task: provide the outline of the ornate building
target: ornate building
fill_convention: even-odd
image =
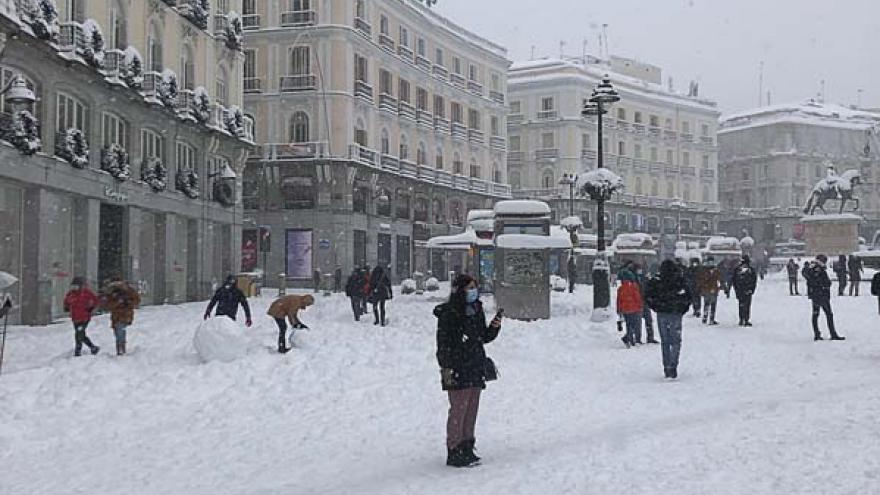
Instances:
[[[580,113],[602,75],[608,74],[622,100],[613,106],[603,120],[604,165],[626,180],[625,194],[615,196],[606,209],[606,228],[615,232],[645,232],[655,234],[679,232],[686,235],[705,235],[714,232],[718,213],[716,126],[719,113],[714,102],[698,96],[698,88],[692,84],[689,95],[682,95],[661,84],[661,70],[657,67],[618,57],[602,60],[590,57],[586,60],[540,60],[514,64],[509,71],[508,162],[509,179],[516,197],[542,199],[550,202],[557,219],[569,215],[569,186],[559,182],[566,176],[595,168],[597,156],[597,125],[594,117],[584,118]],[[575,198],[574,211],[588,228],[593,228],[595,207],[585,199]]]
[[[258,146],[250,156],[245,173],[244,203],[250,228],[245,228],[245,241],[253,247],[260,226],[270,234],[265,262],[269,274],[283,273],[296,285],[311,284],[313,272],[349,271],[353,266],[389,266],[396,280],[431,267],[441,277],[447,270],[443,256],[428,261],[425,243],[430,237],[462,230],[469,210],[490,207],[497,199],[511,196],[506,182],[505,95],[508,63],[505,50],[439,16],[419,2],[410,0],[268,0],[264,2],[245,2],[245,106],[255,119]],[[260,267],[259,257],[248,256],[252,266]]]
[[[73,276],[84,276],[96,288],[113,276],[123,276],[139,287],[145,304],[204,299],[224,274],[238,270],[242,211],[237,201],[240,173],[252,139],[252,122],[240,111],[243,61],[240,17],[232,11],[237,1],[174,0],[0,0],[3,93],[0,103],[0,268],[21,280],[11,290],[21,307],[15,319],[39,325],[63,314],[61,300]]]

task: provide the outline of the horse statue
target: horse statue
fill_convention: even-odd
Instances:
[[[825,202],[832,199],[840,201],[839,213],[843,213],[846,204],[849,200],[856,202],[853,211],[859,210],[859,198],[855,196],[854,191],[855,186],[861,185],[861,175],[859,170],[853,169],[848,170],[838,176],[833,170],[834,169],[829,167],[828,176],[817,183],[814,188],[803,211],[808,215],[814,215],[817,208],[825,213],[824,207]]]

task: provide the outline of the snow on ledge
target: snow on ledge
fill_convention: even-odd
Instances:
[[[579,229],[583,227],[583,223],[579,216],[570,216],[561,220],[560,225],[562,228],[569,229]]]
[[[543,201],[527,200],[506,200],[495,203],[494,210],[495,215],[550,215],[551,211],[549,205]]]
[[[850,213],[845,213],[841,214],[810,215],[802,217],[801,222],[805,223],[816,222],[844,222],[848,223],[853,222],[860,222],[864,219],[862,216]]]
[[[563,237],[551,236],[545,236],[526,234],[504,234],[497,236],[495,241],[496,247],[504,249],[521,250],[560,249],[570,249],[572,246],[570,240]]]

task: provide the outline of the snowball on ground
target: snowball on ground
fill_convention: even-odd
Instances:
[[[533,235],[527,234],[504,234],[496,237],[495,242],[496,247],[506,249],[523,250],[536,249],[534,250],[545,249],[570,249],[572,246],[570,240],[562,237]]]
[[[416,289],[416,284],[415,280],[411,279],[405,279],[401,281],[401,287],[402,291],[406,292],[407,291],[414,292]]]
[[[548,204],[542,201],[528,200],[506,200],[495,203],[494,210],[495,215],[550,215],[551,210]]]
[[[240,324],[224,316],[209,318],[198,326],[193,339],[193,345],[201,361],[206,363],[214,361],[231,362],[248,354],[248,340],[245,334],[245,328]]]
[[[560,221],[560,226],[567,229],[578,229],[582,227],[583,223],[580,217],[576,216],[570,216],[565,218]]]

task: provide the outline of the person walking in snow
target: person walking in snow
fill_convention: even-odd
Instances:
[[[722,261],[720,265],[722,289],[724,291],[726,298],[730,299],[730,294],[733,278],[733,274],[735,270],[735,266],[734,266],[735,261],[731,259],[727,259]]]
[[[703,306],[702,323],[712,325],[718,324],[715,318],[717,306],[717,301],[720,289],[721,274],[712,257],[708,257],[702,268],[697,276],[697,288],[703,300]]]
[[[311,295],[286,295],[278,298],[271,304],[267,312],[269,316],[273,317],[279,329],[278,348],[278,353],[286,353],[291,350],[292,346],[287,346],[287,321],[289,321],[292,328],[290,339],[291,343],[296,329],[309,329],[306,325],[302,323],[298,317],[299,311],[306,309],[314,304],[314,297]]]
[[[363,295],[361,300],[362,304],[362,314],[366,314],[369,312],[368,308],[368,304],[371,292],[370,281],[371,274],[372,272],[370,266],[366,265],[363,271],[364,276]]]
[[[94,310],[99,307],[99,299],[86,285],[85,278],[77,276],[73,278],[70,289],[65,296],[63,301],[63,305],[65,312],[69,312],[74,327],[75,335],[75,343],[74,356],[81,356],[82,346],[85,345],[90,349],[92,355],[96,355],[100,351],[100,347],[93,344],[85,332],[90,322]]]
[[[373,305],[374,325],[386,326],[386,301],[393,298],[392,286],[390,280],[384,270],[381,266],[377,266],[373,271],[370,277],[369,289],[370,291],[369,302]]]
[[[355,321],[359,321],[362,314],[364,314],[363,308],[364,290],[366,283],[363,272],[358,268],[354,268],[346,283],[345,291],[346,296],[350,299]]]
[[[616,301],[617,311],[623,318],[626,325],[627,332],[621,340],[628,349],[637,343],[641,344],[641,324],[643,309],[643,303],[637,277],[633,269],[633,264],[627,261],[618,273],[618,280],[621,284],[617,290],[617,299]]]
[[[860,256],[850,255],[848,259],[847,266],[849,274],[850,285],[849,286],[849,295],[859,297],[859,288],[861,281],[861,277],[864,270]]]
[[[798,276],[799,268],[798,264],[793,260],[795,259],[790,259],[787,264],[786,268],[788,276],[789,286],[790,295],[799,295],[798,280]]]
[[[479,291],[476,280],[465,273],[456,277],[452,284],[452,290],[448,302],[435,307],[433,314],[438,320],[436,339],[437,345],[436,357],[440,368],[442,390],[447,392],[450,406],[448,411],[446,443],[447,449],[447,466],[466,467],[479,462],[480,458],[475,455],[475,425],[479,408],[480,395],[487,382],[498,378],[493,362],[486,356],[484,345],[496,340],[501,328],[501,312],[487,325],[482,303],[479,299]]]
[[[697,283],[702,267],[699,259],[692,259],[689,266],[685,269],[685,279],[693,299],[692,303],[693,311],[693,316],[698,318],[701,317],[701,302],[701,298]]]
[[[747,255],[743,255],[741,262],[734,272],[733,277],[733,284],[739,308],[739,326],[752,327],[750,319],[752,298],[756,288],[757,282],[757,276],[755,271],[751,264],[751,258]]]
[[[342,288],[341,283],[342,285],[342,267],[337,266],[334,271],[334,293],[340,292]]]
[[[871,288],[871,294],[878,298],[878,312],[880,312],[880,272],[877,272],[872,279]]]
[[[646,302],[657,314],[657,321],[661,344],[662,359],[665,378],[676,379],[679,362],[682,339],[682,316],[687,313],[693,299],[685,282],[683,273],[673,260],[666,260],[661,263],[659,273],[648,281],[646,292]]]
[[[635,270],[640,290],[640,294],[643,304],[642,303],[643,310],[642,317],[644,322],[646,337],[646,343],[651,344],[655,344],[660,343],[654,338],[653,321],[653,315],[651,309],[646,302],[645,292],[647,287],[648,276],[640,265],[636,265]]]
[[[577,267],[575,257],[572,253],[569,257],[567,265],[568,284],[569,288],[569,293],[573,293],[576,285]]]
[[[140,303],[140,294],[125,281],[118,277],[105,288],[103,296],[103,304],[105,308],[111,312],[111,326],[114,332],[116,344],[116,352],[118,356],[123,356],[127,353],[126,345],[127,341],[126,336],[127,328],[133,323],[134,315],[134,311]]]
[[[236,279],[233,275],[229,275],[222,286],[216,290],[208,306],[204,315],[204,319],[207,320],[216,306],[216,311],[215,316],[225,316],[235,321],[237,316],[239,305],[244,309],[246,320],[246,326],[250,327],[252,324],[250,308],[247,299],[242,291],[236,287]]]
[[[833,314],[830,303],[831,297],[831,289],[832,283],[827,273],[827,256],[820,253],[813,262],[804,269],[804,276],[806,280],[808,288],[808,296],[812,302],[812,324],[814,335],[814,341],[823,340],[819,329],[818,322],[820,311],[825,313],[827,323],[830,335],[832,340],[845,340],[845,338],[837,334],[834,323]]]
[[[838,279],[838,296],[844,296],[848,280],[847,281],[848,270],[846,256],[840,255],[837,261],[833,263],[833,270]]]

